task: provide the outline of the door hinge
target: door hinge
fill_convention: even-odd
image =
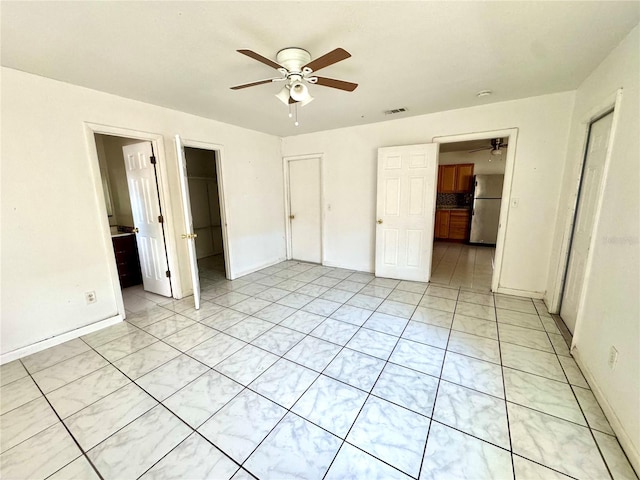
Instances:
[[[157,163],[156,161],[156,157],[153,155],[151,155],[150,158],[150,162],[155,165]]]
[[[158,217],[158,221],[159,223],[163,223],[164,219],[163,220],[163,215],[159,215]]]
[[[169,278],[171,277],[171,273],[170,270],[167,270],[166,273],[166,277]]]

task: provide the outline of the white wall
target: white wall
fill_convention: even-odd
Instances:
[[[576,324],[574,342],[581,362],[595,384],[591,386],[602,395],[601,402],[608,405],[618,427],[617,433],[636,469],[640,471],[640,283],[640,126],[639,63],[640,27],[636,27],[628,36],[583,83],[577,91],[568,153],[559,212],[554,239],[553,259],[549,273],[549,297],[559,294],[558,269],[564,261],[560,253],[566,242],[567,222],[573,214],[576,198],[576,190],[583,153],[585,134],[590,113],[611,98],[618,88],[623,88],[622,103],[619,110],[619,121],[612,147],[610,164],[603,191],[602,208],[594,233],[591,268],[586,279],[585,302]],[[613,344],[619,352],[618,364],[612,372],[608,367],[608,353]]]
[[[515,127],[519,129],[518,142],[516,147],[512,196],[520,199],[519,208],[510,210],[504,253],[503,275],[501,281],[503,287],[541,296],[545,289],[551,248],[550,225],[554,225],[574,97],[573,91],[414,117],[381,123],[283,138],[283,156],[324,153],[325,225],[326,238],[325,258],[326,264],[368,271],[374,271],[374,257],[377,160],[377,147],[414,144],[431,142],[433,137],[504,129]]]
[[[237,276],[285,258],[283,203],[283,178],[280,141],[277,137],[21,72],[3,67],[1,88],[2,100],[2,211],[2,273],[2,325],[0,350],[3,354],[116,315],[116,297],[109,267],[113,254],[106,221],[101,216],[106,215],[103,199],[93,184],[94,173],[99,167],[90,160],[92,136],[86,136],[84,121],[162,135],[166,176],[171,214],[167,220],[169,233],[176,247],[180,279],[187,286],[189,275],[185,242],[179,240],[183,222],[173,136],[177,133],[190,140],[215,143],[224,146],[223,171],[227,202],[231,269]],[[98,303],[85,305],[84,291],[96,291]]]
[[[470,163],[474,163],[474,175],[485,174],[505,174],[505,164],[507,151],[505,148],[501,157],[491,156],[488,150],[479,152],[469,153],[464,151],[440,153],[439,158],[439,165],[448,165]]]

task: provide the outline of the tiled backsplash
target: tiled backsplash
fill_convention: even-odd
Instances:
[[[472,197],[471,194],[459,193],[437,193],[436,205],[441,206],[467,206],[471,205],[471,201]]]

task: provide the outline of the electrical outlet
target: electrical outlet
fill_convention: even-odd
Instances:
[[[612,371],[615,367],[617,363],[618,357],[618,353],[617,349],[613,346],[611,346],[610,349],[608,361],[608,366]]]
[[[85,292],[85,299],[87,304],[92,304],[97,302],[97,299],[95,291],[91,291],[89,292]]]

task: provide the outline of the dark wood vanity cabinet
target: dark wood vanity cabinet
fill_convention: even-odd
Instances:
[[[137,285],[142,283],[142,278],[136,242],[135,234],[128,234],[130,235],[113,236],[112,240],[116,261],[120,284],[123,289],[131,286]]]

